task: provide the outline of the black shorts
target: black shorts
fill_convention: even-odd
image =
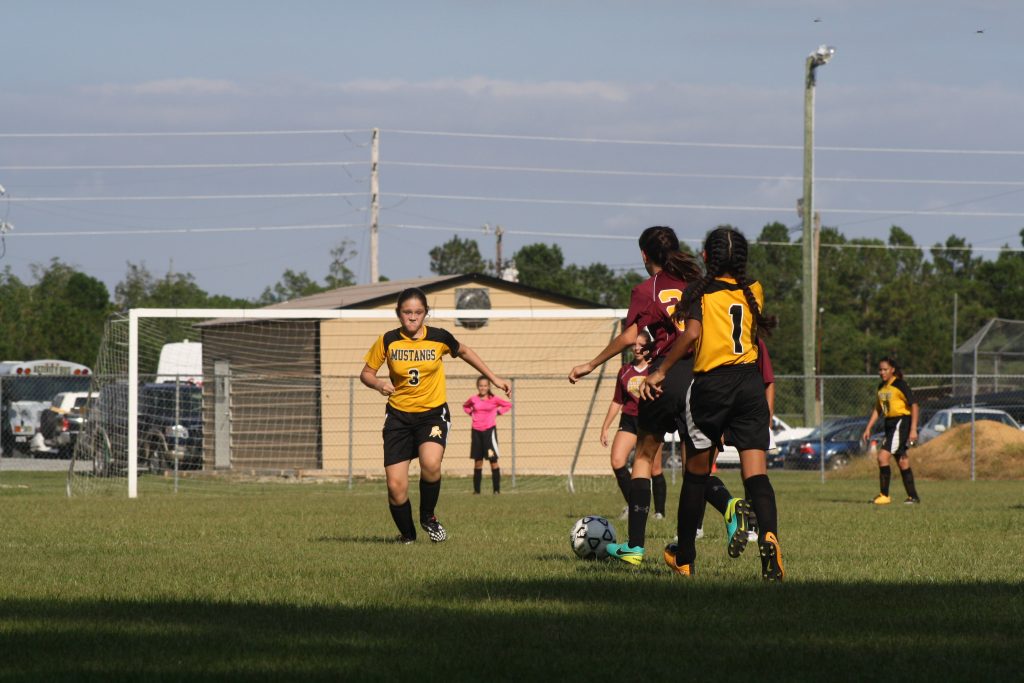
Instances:
[[[686,398],[686,441],[690,448],[700,451],[719,446],[724,433],[728,432],[730,443],[739,450],[768,450],[770,443],[770,416],[762,377],[754,363],[735,366],[722,366],[710,372],[695,375]]]
[[[479,430],[473,429],[471,433],[471,451],[470,456],[474,461],[487,460],[494,462],[498,460],[499,454],[498,443],[496,433],[496,427],[492,427],[486,430]]]
[[[898,458],[906,457],[906,453],[908,445],[911,419],[909,415],[885,419],[885,436],[880,449],[887,451]]]
[[[638,428],[637,422],[638,420],[637,416],[621,413],[618,427],[618,431],[621,431],[636,435]]]
[[[437,443],[444,449],[450,426],[450,415],[447,404],[442,405],[423,412],[413,413],[398,410],[389,405],[386,409],[386,417],[382,432],[384,445],[384,465],[388,466],[417,458],[420,444],[428,442]]]
[[[640,400],[638,406],[637,429],[653,434],[659,441],[664,439],[665,434],[681,431],[683,410],[685,403],[686,390],[692,379],[692,358],[677,361],[669,370],[662,385],[663,393],[653,400]],[[652,371],[660,366],[662,359],[657,359],[651,366]]]

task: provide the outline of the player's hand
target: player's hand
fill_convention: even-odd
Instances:
[[[569,374],[568,378],[571,384],[575,384],[578,380],[592,372],[594,368],[590,363],[584,363],[573,368]]]
[[[908,445],[911,446],[915,446],[918,439],[918,433],[916,429],[915,430],[911,430],[909,434]]]
[[[662,384],[665,378],[664,374],[660,369],[651,372],[644,378],[640,385],[639,390],[640,396],[646,400],[651,400],[660,396],[663,392]]]
[[[510,382],[499,377],[495,377],[495,382],[494,380],[493,385],[500,389],[510,398],[512,394],[512,390]]]
[[[603,447],[608,447],[608,439],[606,430],[602,430],[600,434],[600,442]]]
[[[395,388],[393,384],[388,380],[384,380],[378,388],[378,390],[382,395],[387,396],[391,396],[395,392]]]

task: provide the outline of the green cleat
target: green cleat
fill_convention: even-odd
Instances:
[[[629,546],[628,543],[609,543],[606,547],[608,556],[627,563],[637,566],[643,562],[644,548],[639,546],[633,547]]]
[[[750,525],[751,506],[745,499],[734,498],[729,501],[724,519],[726,524],[727,532],[727,552],[730,557],[737,558],[742,554],[748,541],[748,532]]]

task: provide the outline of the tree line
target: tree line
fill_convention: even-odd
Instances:
[[[990,317],[1024,319],[1024,253],[1005,249],[990,261],[975,255],[965,239],[954,235],[928,248],[918,245],[902,228],[892,226],[888,240],[847,238],[836,228],[821,229],[819,289],[821,355],[820,372],[827,374],[870,374],[881,356],[895,356],[911,374],[950,374],[953,339],[953,296],[958,295],[957,344],[971,337]],[[142,263],[128,263],[126,274],[111,294],[103,282],[58,260],[32,266],[31,282],[19,280],[9,266],[0,273],[0,357],[7,359],[60,358],[90,365],[95,362],[105,323],[111,314],[139,307],[242,308],[266,305],[356,283],[348,264],[356,255],[349,240],[332,248],[326,276],[320,282],[305,272],[285,271],[278,282],[249,300],[205,292],[190,273],[171,272],[157,277]],[[768,342],[777,374],[802,373],[802,251],[784,224],[771,223],[751,240],[749,274],[762,282],[766,295],[766,312],[777,315],[780,323]],[[647,276],[638,269],[620,272],[603,263],[567,264],[559,245],[538,243],[524,246],[512,255],[520,283],[614,307],[627,308],[631,288]],[[440,275],[475,272],[497,275],[497,264],[484,259],[475,240],[455,237],[429,251],[431,272]]]

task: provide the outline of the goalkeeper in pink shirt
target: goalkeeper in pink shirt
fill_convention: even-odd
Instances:
[[[463,405],[464,411],[472,417],[471,457],[474,461],[474,494],[480,494],[481,490],[483,462],[485,458],[490,462],[494,495],[500,493],[500,467],[498,460],[500,455],[496,433],[496,417],[510,411],[512,407],[510,402],[493,394],[489,380],[482,375],[477,381],[477,395],[471,396]]]

